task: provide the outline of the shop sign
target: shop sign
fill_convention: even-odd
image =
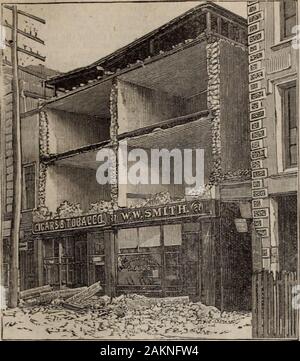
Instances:
[[[212,215],[213,213],[212,204],[214,203],[211,201],[202,201],[194,200],[196,201],[177,203],[152,207],[145,207],[133,209],[117,210],[114,215],[114,222],[116,225],[120,224],[124,224],[142,222],[175,218],[186,217],[198,215]]]
[[[187,202],[182,202],[166,204],[158,206],[124,209],[120,209],[110,213],[104,213],[66,218],[33,223],[33,234],[54,232],[78,229],[84,229],[94,227],[101,227],[142,222],[149,222],[157,220],[165,220],[177,218],[206,215],[214,215],[214,201],[210,200],[202,201],[198,200]]]
[[[94,227],[103,227],[109,224],[109,220],[110,214],[106,213],[101,213],[99,214],[93,214],[67,218],[48,220],[46,221],[33,223],[33,233],[44,233],[61,231],[73,229],[78,229]]]

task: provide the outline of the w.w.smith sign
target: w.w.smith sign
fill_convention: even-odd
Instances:
[[[213,216],[215,213],[215,209],[214,202],[211,200],[203,201],[196,200],[189,202],[185,202],[171,203],[167,205],[143,207],[139,208],[120,209],[116,211],[85,215],[67,218],[56,219],[52,219],[40,222],[33,223],[33,234],[64,231],[67,230],[91,228],[107,227],[115,225],[120,225],[141,223],[145,223],[151,221],[168,220],[185,217],[202,216]]]

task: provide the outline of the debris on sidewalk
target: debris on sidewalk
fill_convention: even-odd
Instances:
[[[98,296],[97,293],[101,286],[97,283],[69,298],[63,304],[52,302],[47,305],[31,306],[25,306],[21,308],[4,312],[5,333],[15,335],[20,332],[20,337],[31,338],[30,332],[24,328],[32,329],[35,337],[49,339],[63,338],[68,339],[90,339],[113,338],[129,339],[133,338],[154,339],[189,337],[200,338],[230,338],[233,333],[240,338],[251,338],[251,314],[246,312],[222,312],[215,307],[205,305],[200,302],[191,302],[188,297],[149,298],[138,294],[121,295],[112,299],[108,296]],[[75,305],[72,310],[64,305]]]
[[[65,303],[63,305],[67,308],[81,310],[89,306],[91,297],[92,297],[97,293],[102,290],[102,288],[99,281],[98,281],[84,290],[67,299]]]

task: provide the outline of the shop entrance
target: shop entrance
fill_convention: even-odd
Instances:
[[[86,234],[78,234],[76,235],[59,237],[48,239],[43,242],[43,255],[44,277],[45,283],[57,287],[67,286],[68,287],[77,287],[87,285],[87,247]]]
[[[68,287],[77,287],[89,285],[99,280],[104,289],[105,285],[105,257],[103,232],[91,232],[85,233],[83,232],[70,235],[66,235],[49,239],[43,240],[43,256],[44,278],[44,283],[57,287],[67,286]]]
[[[75,243],[74,248],[75,246],[74,259],[74,266],[75,274],[74,285],[77,287],[85,285],[87,285],[88,281],[87,274],[87,244],[86,240],[84,241],[78,241],[73,243]]]

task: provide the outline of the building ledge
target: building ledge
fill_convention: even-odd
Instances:
[[[101,142],[87,145],[79,148],[74,149],[64,152],[55,154],[51,154],[48,156],[41,156],[41,160],[46,164],[51,163],[80,154],[88,152],[99,149],[103,148],[101,147],[109,146],[111,142],[111,140],[106,140]]]
[[[287,171],[271,175],[268,177],[271,179],[283,178],[288,177],[297,177],[297,170],[294,170],[294,169],[290,171]]]
[[[293,37],[291,37],[286,39],[285,39],[271,46],[271,49],[274,51],[276,51],[285,47],[287,47],[291,46],[292,41]]]

